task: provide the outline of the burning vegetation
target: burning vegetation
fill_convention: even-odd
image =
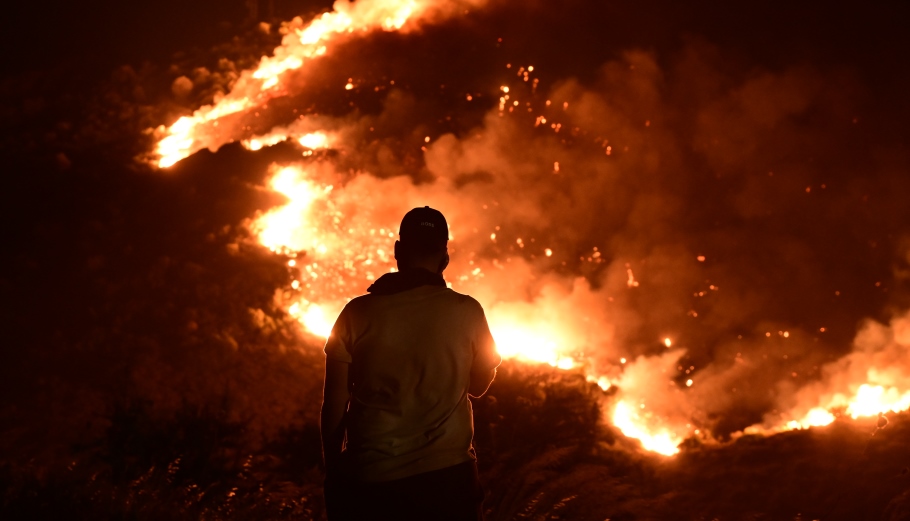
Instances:
[[[80,511],[87,517],[319,518],[322,514],[317,428],[323,341],[344,304],[393,267],[392,248],[401,214],[427,204],[445,212],[451,225],[449,285],[481,301],[505,363],[487,398],[477,402],[477,448],[489,493],[489,519],[907,519],[910,457],[905,412],[910,406],[910,305],[907,286],[910,258],[906,129],[883,100],[891,89],[873,84],[884,71],[816,60],[726,51],[723,33],[640,42],[622,31],[601,35],[611,9],[571,3],[557,13],[551,6],[490,1],[340,0],[326,13],[253,27],[245,37],[161,69],[124,69],[77,99],[58,97],[5,110],[28,125],[3,135],[13,168],[34,172],[22,201],[7,201],[9,236],[21,241],[1,281],[16,302],[5,381],[3,455],[4,508],[12,517]],[[30,99],[34,78],[7,82],[11,100]]]

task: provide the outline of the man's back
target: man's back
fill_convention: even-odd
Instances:
[[[352,299],[339,316],[326,343],[326,373],[320,426],[326,471],[325,497],[328,516],[331,521],[394,520],[483,521],[483,495],[472,445],[473,425],[469,396],[482,397],[492,382],[500,360],[479,302],[448,289],[442,274],[448,264],[448,223],[439,211],[425,206],[411,210],[403,217],[394,251],[399,270],[382,275],[366,290],[371,294]]]
[[[474,459],[471,443],[473,434],[472,417],[468,391],[472,370],[495,368],[499,361],[481,306],[472,298],[440,286],[423,285],[418,287],[388,294],[370,294],[352,300],[341,314],[325,349],[329,358],[350,364],[351,399],[346,422],[347,437],[346,465],[353,478],[365,481],[388,481],[455,465]]]

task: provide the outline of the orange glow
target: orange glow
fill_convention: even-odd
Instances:
[[[326,134],[319,132],[312,133],[309,133],[299,137],[297,140],[301,146],[312,149],[316,149],[327,148],[329,145],[329,141]]]
[[[364,218],[355,222],[341,210],[333,194],[333,185],[317,180],[321,175],[302,165],[275,167],[268,183],[271,189],[287,197],[287,202],[261,215],[250,224],[261,244],[276,252],[296,256],[287,266],[301,270],[301,278],[292,285],[313,300],[318,295],[318,302],[291,300],[288,310],[311,334],[326,338],[345,298],[364,292],[363,288],[376,277],[394,268],[390,245],[397,236],[397,227],[394,222],[376,223],[375,218]],[[575,369],[579,364],[577,360],[565,350],[565,343],[558,329],[558,320],[543,321],[536,317],[533,306],[498,305],[494,302],[486,302],[491,329],[499,352],[504,358],[536,363],[544,363],[563,370]],[[469,266],[470,270],[464,275],[449,276],[454,280],[464,281],[482,278],[485,270],[478,266]]]
[[[646,419],[640,414],[636,408],[628,405],[625,401],[621,400],[616,403],[612,417],[612,422],[625,436],[638,439],[646,450],[669,456],[679,453],[678,445],[683,441],[680,437],[665,428],[649,429]]]
[[[787,423],[786,425],[788,429],[800,429],[812,427],[818,427],[827,425],[831,423],[835,420],[835,416],[825,409],[819,408],[814,408],[800,421],[793,420]]]
[[[854,419],[865,417],[872,417],[891,412],[901,412],[910,409],[910,391],[901,391],[895,387],[887,387],[880,385],[864,384],[858,386],[852,395],[835,394],[827,406],[812,408],[801,420],[792,420],[786,423],[786,428],[795,429],[824,426],[833,422],[836,418],[831,410],[843,410],[844,414]]]
[[[301,146],[306,160],[291,166],[272,166],[267,188],[286,197],[286,202],[252,218],[248,226],[259,243],[279,255],[288,255],[287,265],[293,281],[277,299],[306,332],[325,339],[340,311],[351,296],[361,294],[372,281],[395,268],[392,248],[401,214],[414,206],[437,203],[425,194],[446,200],[436,192],[416,193],[409,179],[378,192],[369,175],[358,176],[359,182],[327,170],[316,151],[340,147],[343,133],[322,128],[316,116],[301,117],[286,126],[254,130],[241,117],[288,93],[290,77],[305,73],[307,64],[327,54],[342,40],[369,31],[403,30],[426,15],[435,4],[427,0],[338,0],[332,10],[305,23],[299,18],[287,24],[283,43],[253,69],[240,73],[228,94],[158,130],[160,138],[155,149],[157,165],[163,169],[200,150],[217,148],[234,139],[253,152],[285,142]],[[486,310],[496,345],[503,358],[584,373],[590,382],[618,394],[609,419],[628,437],[639,439],[646,450],[673,456],[684,438],[683,421],[671,420],[649,407],[657,402],[641,391],[659,379],[656,370],[625,385],[619,375],[628,374],[637,361],[632,350],[613,349],[610,344],[596,345],[603,357],[591,357],[584,336],[565,324],[584,312],[583,306],[548,309],[545,304],[523,302],[519,296],[477,295]],[[899,382],[880,381],[872,376],[837,388],[841,392],[815,401],[776,423],[782,429],[817,427],[831,424],[838,414],[857,418],[910,409],[910,391]],[[481,264],[485,252],[460,250],[446,274],[456,291],[503,267],[504,257]],[[541,255],[530,234],[514,240],[513,230],[472,229],[489,247],[501,246]],[[649,285],[649,269],[635,267],[646,278],[640,281],[629,264],[618,267],[619,284],[634,293]],[[359,76],[331,85],[343,97],[374,86]],[[498,94],[500,111],[520,105],[521,90],[501,85]],[[692,378],[671,384],[680,395],[710,388],[710,378],[699,376],[699,387]],[[575,255],[570,248],[557,242],[559,261]],[[421,134],[428,151],[442,139]],[[552,248],[544,248],[541,263],[554,263]],[[551,157],[553,173],[572,173]],[[795,343],[801,335],[780,330],[779,336]],[[457,265],[475,254],[478,265]],[[346,195],[346,183],[363,183]],[[469,236],[472,231],[455,229],[458,237]],[[668,336],[662,340],[668,350],[674,343]],[[536,118],[536,125],[548,124],[543,115]],[[602,258],[597,249],[587,260]],[[706,263],[706,255],[696,255],[697,262]],[[558,132],[562,124],[551,122],[551,127]],[[607,156],[613,146],[605,146]]]
[[[893,387],[886,388],[880,385],[861,384],[855,396],[846,407],[846,413],[855,419],[859,417],[868,417],[890,412],[898,412],[910,409],[910,391],[901,393],[897,388]]]
[[[321,14],[306,24],[299,17],[284,25],[287,31],[280,46],[275,49],[272,56],[264,56],[254,70],[243,71],[230,92],[213,103],[199,108],[190,116],[183,116],[168,127],[159,127],[158,132],[161,137],[155,150],[156,163],[159,168],[167,168],[191,154],[204,148],[215,150],[232,138],[215,127],[222,119],[265,104],[272,98],[283,95],[282,83],[289,71],[304,69],[307,63],[324,55],[336,40],[343,35],[378,30],[393,31],[402,29],[409,20],[419,18],[436,5],[426,0],[360,0],[356,2],[337,0],[332,11]],[[250,149],[255,150],[269,144],[255,136],[248,140]],[[355,86],[350,81],[345,88],[351,90]]]
[[[596,377],[598,376],[589,375],[585,378],[589,382],[596,383],[601,390],[605,391],[609,390],[612,386],[612,384],[608,378],[604,376]]]
[[[576,364],[571,357],[561,355],[557,342],[545,331],[536,330],[529,324],[521,324],[507,320],[503,320],[491,323],[491,330],[496,341],[498,351],[503,358],[516,358],[520,360],[543,363],[562,369],[572,369]]]
[[[312,236],[310,229],[300,226],[302,217],[307,215],[311,206],[315,200],[328,194],[333,186],[318,187],[307,179],[301,167],[287,167],[278,171],[271,180],[270,185],[272,189],[288,198],[288,204],[273,210],[260,217],[252,227],[258,232],[260,243],[274,251],[304,250],[299,245],[318,248],[322,245],[318,237]]]
[[[629,288],[638,287],[639,283],[635,278],[634,274],[631,268],[627,268],[627,285]]]
[[[305,310],[301,310],[299,304],[295,303],[289,309],[289,314],[300,321],[300,322],[310,333],[323,338],[328,338],[332,328],[334,319],[329,319],[321,306],[314,304],[310,304],[306,306]]]

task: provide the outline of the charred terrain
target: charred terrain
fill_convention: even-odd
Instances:
[[[490,519],[910,521],[910,412],[858,414],[839,398],[866,384],[910,392],[910,152],[910,50],[905,5],[886,2],[841,10],[827,4],[732,7],[718,2],[674,3],[492,2],[410,29],[346,37],[303,72],[283,75],[283,94],[236,117],[236,132],[163,170],[154,163],[162,128],[225,94],[281,42],[280,21],[298,13],[305,21],[332,6],[278,1],[254,13],[238,6],[184,12],[180,23],[155,19],[168,38],[142,28],[143,43],[114,28],[80,38],[55,14],[45,27],[26,25],[4,36],[37,43],[11,59],[0,88],[0,143],[6,184],[0,203],[4,248],[0,276],[5,319],[0,368],[0,519],[324,519],[318,422],[323,368],[322,337],[292,311],[311,250],[268,248],[257,220],[290,198],[268,188],[275,164],[319,169],[348,215],[401,215],[379,200],[436,200],[469,225],[452,240],[455,288],[491,296],[490,317],[553,323],[571,364],[533,362],[519,352],[505,361],[487,396],[474,402],[477,449]],[[305,116],[340,137],[330,146],[302,150],[292,139],[254,148],[247,141]],[[651,412],[632,418],[683,440],[675,456],[644,449],[613,412],[621,400]],[[825,426],[786,430],[815,407],[831,412]],[[369,284],[359,271],[323,291],[357,293]],[[86,31],[123,21],[75,15]],[[141,26],[142,8],[128,17]]]

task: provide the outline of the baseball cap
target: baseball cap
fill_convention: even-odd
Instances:
[[[422,208],[415,208],[406,213],[401,222],[399,231],[399,235],[402,241],[406,242],[433,243],[446,242],[448,239],[448,228],[446,220],[442,213],[435,209],[426,206]]]

